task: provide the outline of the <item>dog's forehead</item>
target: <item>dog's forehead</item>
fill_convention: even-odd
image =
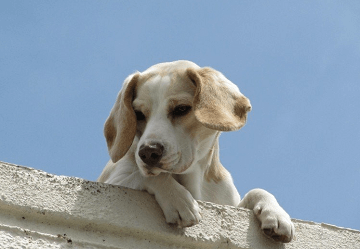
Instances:
[[[191,80],[186,77],[184,72],[172,72],[165,74],[159,74],[143,75],[141,80],[139,81],[136,92],[137,99],[147,99],[151,98],[153,101],[164,100],[170,97],[175,97],[178,95],[183,95],[184,93],[190,96],[194,96],[195,90],[196,88],[191,81]]]

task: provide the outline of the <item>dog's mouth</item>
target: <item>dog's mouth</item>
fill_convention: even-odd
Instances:
[[[178,174],[182,174],[186,172],[192,164],[192,160],[191,162],[185,165],[180,165],[178,164],[172,165],[169,167],[163,166],[165,165],[158,165],[154,167],[151,167],[147,165],[139,166],[143,169],[141,170],[144,175],[144,176],[149,177],[156,176],[162,173]]]
[[[161,168],[157,167],[151,167],[145,166],[143,171],[145,176],[149,177],[154,176],[156,176],[160,174],[160,173],[167,172],[167,171]]]
[[[171,167],[171,169],[167,168],[169,167],[159,166],[161,165],[153,167],[155,166],[149,167],[148,165],[139,166],[143,169],[142,170],[143,174],[147,177],[156,176],[162,173],[166,173],[177,174],[182,173],[177,171],[180,171],[176,168],[178,167]]]

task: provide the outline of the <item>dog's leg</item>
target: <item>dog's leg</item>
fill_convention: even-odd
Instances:
[[[151,194],[155,195],[156,199],[163,211],[166,219],[166,222],[170,223],[174,223],[178,225],[178,227],[186,227],[194,225],[198,223],[201,219],[200,210],[198,204],[189,191],[185,187],[180,184],[169,174],[165,173],[161,173],[160,175],[153,177],[148,177],[144,178],[144,188]]]
[[[261,223],[261,228],[266,236],[273,238],[276,241],[284,242],[286,243],[291,241],[294,235],[295,229],[290,217],[278,203],[274,196],[266,191],[261,189],[255,189],[248,192],[240,202],[239,207],[242,207],[250,209],[254,211],[254,213]]]

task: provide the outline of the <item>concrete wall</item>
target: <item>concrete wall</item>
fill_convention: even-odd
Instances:
[[[166,224],[161,210],[152,196],[147,193],[110,185],[87,181],[79,178],[52,175],[41,171],[0,162],[0,248],[140,248],[282,248],[296,248],[300,249],[315,248],[347,248],[360,249],[360,232],[355,230],[340,228],[330,225],[297,220],[293,220],[296,228],[296,240],[286,245],[273,242],[262,234],[259,228],[259,224],[250,210],[225,206],[204,202],[199,202],[203,215],[203,219],[200,224],[189,228],[181,229]]]

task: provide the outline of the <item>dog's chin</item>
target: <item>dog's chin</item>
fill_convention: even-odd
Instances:
[[[155,166],[149,166],[142,162],[138,162],[138,168],[139,168],[142,175],[146,177],[152,177],[157,176],[162,173],[175,174],[182,174],[187,173],[189,169],[192,164],[192,159],[191,161],[184,164],[185,163],[181,161],[177,159],[174,166],[174,162],[169,163],[171,164],[160,162],[160,164]]]
[[[180,174],[185,173],[185,172],[188,168],[189,167],[184,167],[176,168],[173,170],[169,170],[157,167],[153,167],[151,168],[144,166],[140,166],[140,172],[146,177],[152,177],[157,176],[162,173],[176,174]]]
[[[167,171],[160,168],[156,167],[149,168],[145,166],[140,166],[139,169],[140,167],[140,172],[141,172],[143,176],[148,177],[152,177],[160,175],[158,174],[165,172],[163,173],[167,172]]]

